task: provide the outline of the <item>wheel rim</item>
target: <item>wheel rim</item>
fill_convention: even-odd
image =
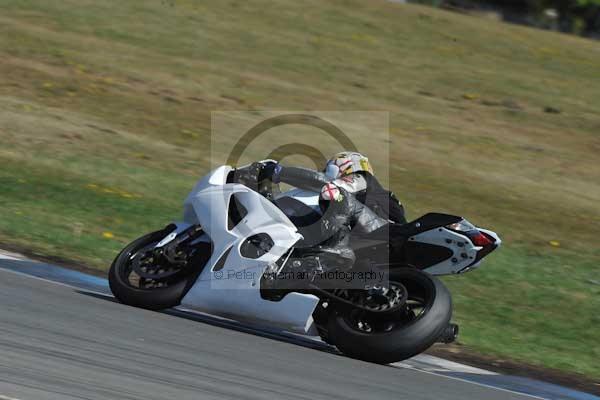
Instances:
[[[159,241],[155,240],[139,247],[127,253],[127,257],[120,269],[120,275],[122,280],[135,289],[148,290],[154,290],[168,287],[177,283],[184,277],[181,268],[169,265],[163,260],[159,258],[157,253],[154,253],[154,248]]]
[[[382,314],[370,312],[360,309],[354,309],[342,317],[346,323],[353,329],[362,333],[373,334],[390,332],[396,329],[406,327],[423,318],[430,309],[435,299],[435,287],[431,281],[414,277],[403,277],[399,283],[405,287],[408,293],[403,307],[399,310],[390,314]],[[391,280],[390,285],[395,283]]]

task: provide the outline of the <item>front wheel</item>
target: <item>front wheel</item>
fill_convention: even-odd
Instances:
[[[153,250],[156,244],[166,236],[173,229],[168,227],[162,230],[150,233],[136,240],[123,249],[115,259],[111,266],[108,278],[111,291],[120,302],[132,306],[154,310],[159,310],[173,307],[179,305],[182,298],[196,278],[197,274],[178,266],[170,265],[163,260],[156,259]],[[194,267],[198,268],[198,264],[194,263]],[[191,264],[187,268],[192,268]]]
[[[408,296],[402,312],[389,315],[376,315],[367,311],[342,309],[333,312],[330,316],[328,326],[328,339],[343,353],[351,357],[375,363],[386,364],[403,360],[421,353],[435,343],[449,324],[452,314],[452,303],[450,293],[440,280],[428,274],[415,269],[399,269],[390,272],[390,282],[400,282],[407,290]]]

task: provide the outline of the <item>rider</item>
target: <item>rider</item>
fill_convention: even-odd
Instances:
[[[383,188],[379,182],[375,177],[370,163],[367,157],[357,152],[342,152],[337,154],[328,161],[325,168],[325,175],[333,180],[321,189],[321,200],[328,200],[331,195],[331,189],[341,188],[353,195],[363,204],[370,208],[378,215],[393,222],[402,224],[406,223],[403,206],[393,193]]]
[[[321,224],[322,243],[320,247],[322,251],[335,253],[348,260],[350,265],[355,261],[354,254],[349,245],[349,234],[352,229],[367,233],[377,231],[386,232],[391,224],[405,224],[404,208],[393,193],[384,189],[375,177],[368,158],[357,152],[346,152],[335,154],[326,164],[324,170],[320,172],[305,168],[284,166],[273,160],[268,160],[252,164],[251,168],[257,181],[269,180],[275,183],[283,182],[299,188],[320,192],[319,204],[323,213]]]

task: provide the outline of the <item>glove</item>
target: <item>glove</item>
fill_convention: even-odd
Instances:
[[[234,175],[234,182],[240,183],[253,189],[256,190],[258,183],[258,177],[262,168],[261,164],[255,163],[248,166],[236,169]]]
[[[272,183],[279,184],[279,174],[283,168],[276,162],[271,160],[266,160],[259,162],[255,162],[245,167],[237,169],[234,174],[234,182],[241,183],[264,196],[270,199],[275,194],[274,191],[278,192],[278,187],[274,187]]]
[[[273,161],[269,161],[265,162],[254,163],[263,165],[259,174],[259,179],[258,177],[259,182],[267,179],[274,183],[278,184],[280,181],[280,174],[283,168],[279,163]]]
[[[263,161],[259,161],[254,163],[249,168],[255,171],[256,177],[256,181],[259,183],[268,180],[274,183],[279,183],[280,179],[280,173],[283,168],[278,162],[270,160]]]

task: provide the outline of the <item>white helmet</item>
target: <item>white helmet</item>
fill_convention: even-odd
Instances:
[[[330,159],[327,163],[324,171],[327,177],[332,180],[337,179],[349,174],[359,172],[367,172],[373,175],[373,170],[367,157],[357,152],[340,152]]]

